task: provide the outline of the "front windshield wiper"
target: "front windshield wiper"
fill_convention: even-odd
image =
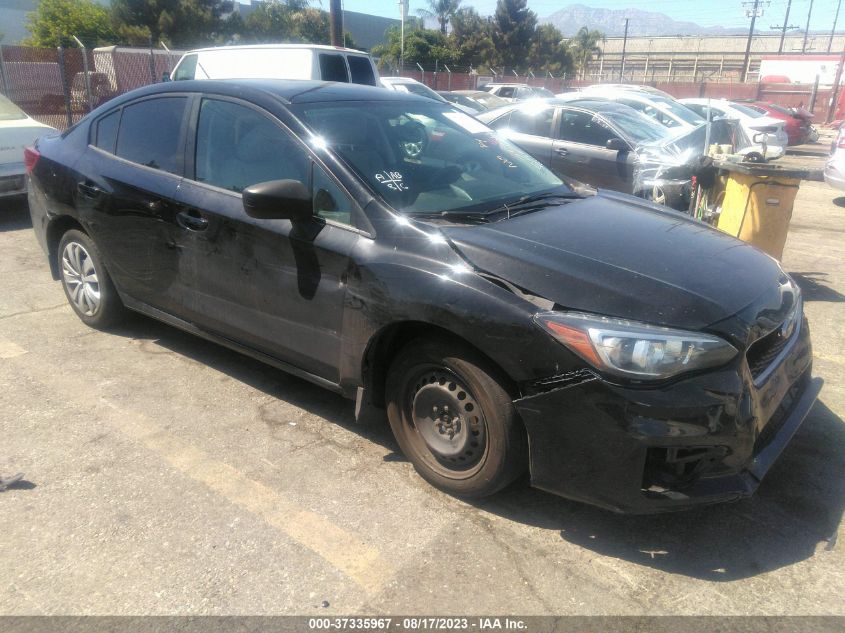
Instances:
[[[510,203],[506,203],[486,213],[487,216],[499,215],[505,214],[506,218],[510,218],[527,213],[542,209],[555,204],[555,201],[570,201],[574,199],[581,199],[583,196],[574,192],[560,193],[550,192],[544,192],[536,194],[525,196]]]
[[[452,221],[457,221],[471,223],[487,223],[491,221],[487,213],[481,214],[456,211],[434,211],[430,212],[423,212],[407,213],[408,216],[415,219],[442,219]]]

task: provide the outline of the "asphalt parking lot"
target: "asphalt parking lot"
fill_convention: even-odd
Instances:
[[[689,614],[845,614],[845,561],[840,536],[845,491],[845,198],[822,183],[804,183],[798,197],[783,263],[804,289],[815,349],[815,372],[827,381],[818,403],[755,497],[741,502],[662,516],[621,517],[517,485],[485,502],[469,505],[430,488],[402,458],[386,424],[355,424],[351,402],[254,361],[140,316],[108,334],[86,328],[73,314],[33,235],[25,207],[4,205],[0,211],[0,249],[5,290],[0,295],[0,475],[25,472],[24,484],[0,494],[0,614]]]

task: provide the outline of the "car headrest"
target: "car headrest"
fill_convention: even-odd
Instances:
[[[239,160],[250,162],[270,160],[284,153],[285,148],[279,143],[279,131],[259,125],[247,132],[237,144],[236,153]]]

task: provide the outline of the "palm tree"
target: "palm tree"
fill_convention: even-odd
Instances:
[[[601,56],[602,50],[598,45],[599,41],[604,41],[605,37],[603,33],[597,30],[591,30],[584,26],[577,32],[575,36],[570,42],[573,58],[575,59],[582,78],[584,78],[589,62],[596,57]]]
[[[435,19],[439,22],[440,30],[443,35],[447,35],[447,26],[450,20],[457,11],[461,3],[461,0],[427,0],[429,8],[417,11],[421,17],[426,18]]]

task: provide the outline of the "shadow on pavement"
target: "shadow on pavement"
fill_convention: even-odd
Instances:
[[[835,290],[826,284],[827,273],[819,272],[791,272],[789,276],[792,276],[801,289],[805,301],[816,301],[839,302],[845,301],[845,295]]]
[[[562,539],[597,553],[667,572],[711,581],[726,582],[758,575],[799,562],[833,549],[845,502],[845,426],[842,420],[820,401],[811,412],[803,426],[764,480],[755,496],[735,503],[710,506],[669,514],[634,516],[619,515],[561,499],[540,491],[512,489],[476,505],[480,508],[517,522],[559,532]]]
[[[603,556],[609,556],[664,571],[695,578],[725,582],[751,577],[799,562],[833,549],[845,502],[845,423],[819,400],[789,446],[767,476],[754,497],[732,504],[723,504],[663,515],[630,516],[620,515],[570,501],[518,484],[488,499],[471,503],[480,511],[492,513],[512,521],[559,533],[560,538]],[[360,424],[355,422],[353,402],[265,364],[137,314],[111,333],[142,340],[210,366],[277,399],[290,403],[390,450],[387,461],[403,459],[386,421]]]
[[[843,207],[845,208],[845,196],[841,196],[841,197],[834,198],[833,202],[836,206]]]
[[[20,198],[0,199],[0,232],[18,230],[31,228],[32,224],[26,199]]]
[[[124,324],[110,329],[108,333],[152,342],[163,348],[214,368],[243,383],[351,431],[368,440],[376,443],[393,452],[385,457],[385,461],[397,461],[396,456],[403,460],[385,417],[382,424],[377,420],[363,424],[355,421],[354,402],[319,386],[214,343],[138,314],[131,314]],[[276,421],[263,420],[272,429]]]

